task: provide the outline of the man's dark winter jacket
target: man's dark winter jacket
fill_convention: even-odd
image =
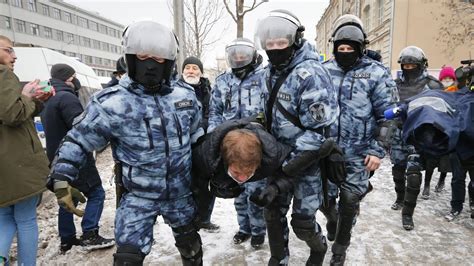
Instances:
[[[194,85],[194,84],[185,83],[189,85],[194,89],[196,96],[196,97],[201,104],[203,109],[202,108],[202,112],[201,127],[207,132],[209,113],[209,107],[210,95],[211,87],[210,82],[207,78],[203,77],[201,77],[199,83]],[[183,78],[180,79],[184,82],[185,82]]]
[[[276,172],[280,169],[282,164],[291,151],[291,147],[277,142],[274,137],[269,134],[260,124],[254,123],[250,123],[250,119],[240,119],[227,121],[217,128],[211,133],[205,137],[203,141],[193,148],[193,171],[195,180],[194,184],[198,183],[200,187],[207,188],[209,183],[213,186],[218,186],[219,188],[234,187],[239,186],[233,179],[229,177],[222,161],[220,149],[223,138],[229,131],[240,128],[245,128],[255,133],[258,137],[262,144],[263,157],[260,166],[256,171],[254,175],[248,182],[256,181],[268,177],[271,183],[276,176]],[[215,194],[219,197],[223,197],[222,196]]]
[[[82,106],[76,93],[73,88],[69,87],[65,82],[57,79],[50,79],[51,85],[56,89],[56,95],[52,97],[45,103],[43,111],[41,113],[41,119],[44,128],[46,139],[46,148],[49,161],[52,162],[63,138],[72,127],[74,118],[81,114],[83,110]],[[91,153],[89,154],[87,163],[85,167],[81,169],[78,179],[74,182],[71,185],[86,193],[91,187],[101,184],[100,177],[95,165],[95,161]]]

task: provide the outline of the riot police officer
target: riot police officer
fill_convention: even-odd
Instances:
[[[395,202],[390,208],[397,210],[402,209],[402,219],[403,227],[407,230],[411,230],[414,226],[412,218],[414,209],[416,205],[416,200],[420,190],[422,176],[421,171],[423,168],[423,161],[427,159],[426,156],[421,157],[416,151],[414,147],[403,142],[402,137],[402,130],[403,123],[399,119],[397,122],[397,128],[393,137],[391,148],[392,173],[397,197]],[[402,71],[401,77],[396,79],[397,87],[399,91],[400,101],[404,102],[408,99],[424,91],[431,89],[443,89],[442,84],[433,77],[428,74],[426,69],[428,65],[428,60],[421,48],[414,46],[408,46],[400,52],[398,63],[400,63]]]
[[[391,107],[395,107],[394,103],[398,96],[396,85],[387,69],[379,62],[365,55],[365,47],[368,42],[361,25],[346,24],[337,28],[332,39],[334,58],[322,63],[330,72],[333,83],[336,88],[340,112],[339,118],[331,127],[331,135],[343,150],[347,169],[347,179],[340,187],[337,229],[332,250],[333,255],[330,262],[331,265],[343,265],[345,261],[346,251],[350,244],[352,228],[359,210],[360,201],[369,189],[369,177],[380,165],[381,160],[385,154],[384,150],[376,140],[376,132],[382,121],[384,111]]]
[[[268,92],[266,96],[266,128],[280,142],[291,146],[294,150],[287,160],[297,157],[304,151],[318,151],[326,141],[324,128],[335,122],[338,112],[336,100],[336,94],[328,72],[318,61],[318,57],[311,46],[303,37],[304,27],[295,15],[285,10],[274,10],[259,23],[256,32],[257,43],[264,49],[269,58],[269,65],[265,72],[264,78]],[[297,237],[307,243],[311,251],[306,265],[322,265],[327,249],[327,244],[320,227],[315,220],[315,214],[322,202],[322,192],[321,171],[318,164],[293,177],[289,178],[293,186],[289,192],[281,192],[273,202],[265,208],[265,212],[271,256],[269,265],[282,265],[288,264],[289,257],[288,244],[288,237],[289,231],[286,217],[291,200],[293,200],[291,225]]]
[[[49,181],[49,187],[55,191],[59,203],[70,211],[76,211],[72,201],[79,194],[68,184],[77,178],[78,170],[86,162],[86,153],[102,148],[110,141],[115,160],[120,161],[124,188],[129,192],[123,195],[115,216],[115,235],[117,250],[114,256],[114,265],[142,265],[145,257],[150,251],[153,243],[153,226],[158,215],[162,215],[165,222],[171,227],[184,265],[202,265],[202,255],[201,240],[193,223],[196,209],[190,190],[191,174],[191,142],[201,134],[203,130],[198,130],[201,116],[200,109],[192,88],[182,83],[171,82],[171,76],[177,53],[177,41],[171,30],[155,22],[143,21],[131,24],[123,34],[123,44],[128,76],[124,76],[117,85],[106,89],[93,96],[90,103],[84,112],[74,123],[73,127],[64,139],[55,159]]]
[[[237,38],[226,46],[226,58],[231,70],[225,72],[217,77],[215,83],[211,98],[209,112],[209,121],[208,132],[212,132],[218,126],[225,121],[243,118],[258,114],[263,112],[263,88],[261,80],[261,76],[263,72],[262,61],[262,57],[258,54],[252,41],[245,38]],[[259,248],[264,242],[266,230],[263,215],[263,208],[250,201],[250,197],[257,189],[265,186],[267,180],[263,179],[262,180],[242,184],[244,191],[235,199],[234,204],[238,217],[239,231],[234,235],[233,240],[235,244],[239,244],[251,238],[251,245],[255,248]]]

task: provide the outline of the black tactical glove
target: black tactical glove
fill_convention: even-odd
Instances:
[[[273,184],[269,185],[265,188],[266,189],[256,191],[255,193],[250,196],[250,200],[257,205],[261,207],[265,207],[271,204],[279,193],[279,190],[277,186]]]

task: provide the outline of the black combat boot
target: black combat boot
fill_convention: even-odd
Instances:
[[[333,254],[330,261],[330,265],[333,266],[340,266],[344,265],[346,256],[346,251],[348,247],[348,246],[341,245],[336,242],[336,243],[333,244],[332,248],[332,252]]]

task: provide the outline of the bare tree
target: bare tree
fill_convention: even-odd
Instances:
[[[237,37],[243,37],[244,21],[244,16],[249,12],[250,12],[255,9],[262,4],[266,2],[268,2],[268,0],[263,0],[259,1],[253,0],[253,2],[251,6],[244,6],[244,4],[245,0],[232,0],[235,1],[235,8],[234,12],[231,10],[229,0],[224,0],[224,4],[227,11],[231,16],[237,25]]]
[[[211,48],[213,44],[217,42],[222,36],[226,28],[225,24],[220,34],[216,34],[215,28],[224,17],[224,7],[219,4],[219,0],[184,0],[184,9],[185,17],[184,21],[185,27],[185,31],[186,51],[184,51],[185,57],[191,56],[195,56],[199,58],[202,58],[206,51]],[[171,9],[172,14],[174,13]]]

